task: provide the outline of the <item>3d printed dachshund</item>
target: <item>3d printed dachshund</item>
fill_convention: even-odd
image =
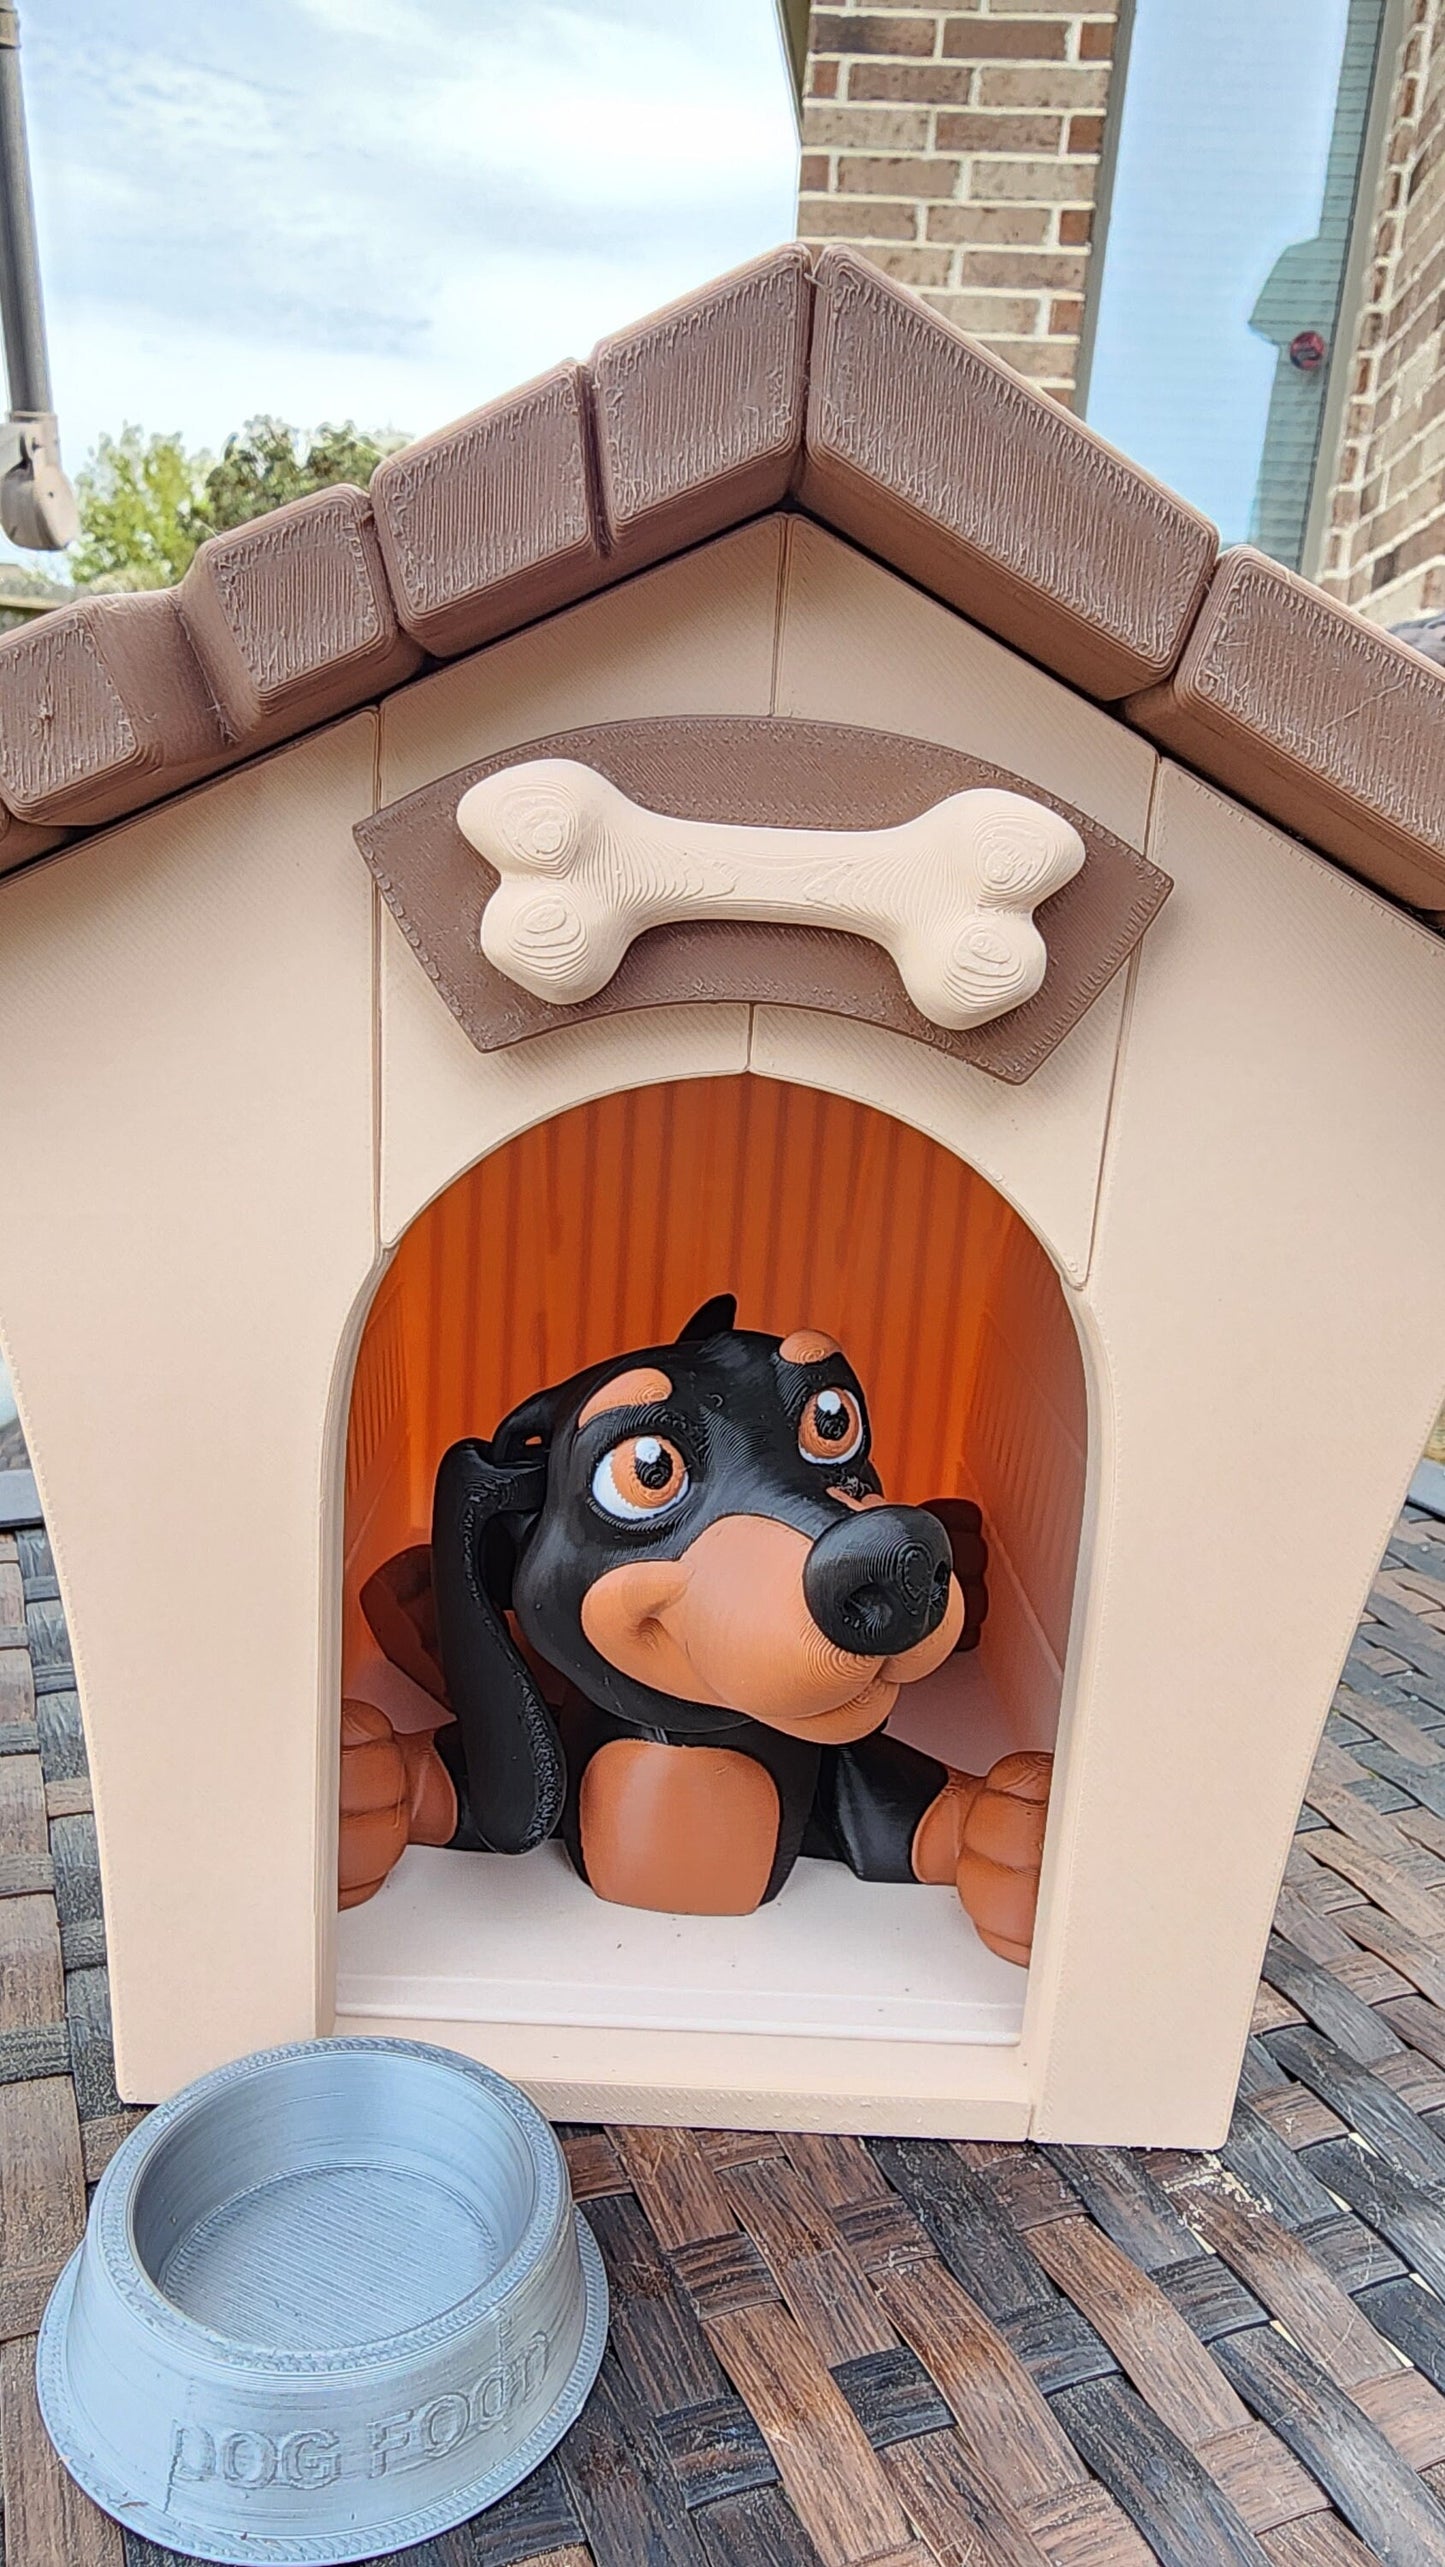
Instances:
[[[431,1551],[404,1554],[369,1582],[362,1605],[386,1653],[450,1704],[456,1720],[436,1741],[457,1788],[456,1844],[522,1853],[560,1830],[576,1867],[603,1899],[676,1913],[744,1914],[778,1893],[800,1853],[842,1859],[864,1880],[953,1882],[985,1942],[1013,1962],[1029,1957],[1048,1790],[1048,1756],[1009,1755],[982,1778],[956,1772],[883,1731],[901,1688],[976,1641],[986,1608],[985,1549],[976,1506],[946,1499],[930,1510],[887,1503],[872,1465],[864,1392],[835,1342],[808,1330],[780,1339],[734,1328],[732,1300],[707,1303],[672,1345],[635,1351],[528,1399],[483,1443],[454,1444],[438,1470]],[[350,1706],[350,1890],[366,1896],[382,1875],[373,1840],[383,1804],[394,1857],[406,1840],[445,1841],[450,1805],[439,1763],[419,1741],[396,1742],[397,1770],[383,1775],[387,1723],[367,1706]]]

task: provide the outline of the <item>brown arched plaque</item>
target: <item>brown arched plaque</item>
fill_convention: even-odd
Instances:
[[[682,1002],[769,1003],[833,1012],[904,1033],[1011,1084],[1026,1081],[1075,1025],[1132,951],[1172,888],[1170,877],[1095,821],[1025,778],[937,743],[845,725],[762,716],[657,716],[587,727],[528,741],[438,779],[358,824],[354,834],[388,906],[448,1006],[477,1048],[489,1052],[581,1019]],[[479,949],[480,916],[498,878],[457,828],[456,806],[468,786],[507,767],[540,758],[571,758],[598,770],[637,803],[678,818],[785,827],[878,829],[906,821],[959,790],[995,785],[1026,794],[1065,814],[1087,848],[1083,869],[1036,912],[1050,958],[1040,991],[1009,1014],[962,1033],[939,1028],[912,1007],[887,956],[867,939],[832,929],[720,921],[658,927],[638,937],[605,990],[573,1007],[541,1002],[493,969]]]

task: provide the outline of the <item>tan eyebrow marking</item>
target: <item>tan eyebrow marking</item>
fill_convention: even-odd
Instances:
[[[669,1377],[657,1368],[638,1367],[613,1377],[590,1396],[580,1413],[577,1422],[579,1429],[608,1411],[630,1407],[652,1405],[671,1398],[673,1386]]]
[[[785,1362],[802,1366],[814,1365],[841,1351],[836,1341],[816,1329],[804,1328],[790,1333],[779,1345],[779,1357]]]

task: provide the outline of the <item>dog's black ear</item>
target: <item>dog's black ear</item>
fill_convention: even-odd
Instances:
[[[737,1306],[736,1295],[722,1294],[711,1298],[698,1308],[678,1333],[674,1342],[680,1344],[703,1341],[731,1331],[735,1326]]]
[[[504,1620],[517,1541],[544,1501],[547,1465],[546,1449],[501,1458],[480,1441],[453,1444],[439,1465],[434,1496],[432,1558],[439,1654],[465,1760],[468,1799],[473,1826],[488,1849],[512,1854],[529,1850],[553,1833],[565,1799],[565,1766],[557,1729],[528,1666],[513,1641]]]

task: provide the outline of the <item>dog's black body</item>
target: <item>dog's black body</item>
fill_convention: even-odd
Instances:
[[[599,1751],[621,1740],[734,1750],[764,1766],[778,1791],[777,1841],[762,1896],[775,1895],[801,1851],[845,1860],[864,1879],[911,1880],[910,1850],[922,1815],[946,1784],[946,1767],[882,1732],[888,1671],[906,1671],[941,1636],[946,1613],[971,1646],[986,1609],[978,1509],[950,1500],[939,1514],[884,1503],[871,1461],[863,1390],[828,1340],[778,1339],[735,1329],[727,1299],[705,1305],[673,1344],[632,1352],[527,1400],[485,1443],[453,1445],[437,1472],[431,1558],[440,1659],[457,1728],[438,1739],[460,1789],[459,1843],[523,1852],[560,1829],[579,1872],[589,1877],[580,1806],[584,1776]],[[766,1605],[748,1590],[748,1560],[787,1574],[788,1638],[815,1693],[842,1666],[840,1706],[791,1713],[783,1686],[773,1714],[736,1708],[726,1688],[730,1651],[746,1661],[748,1683],[772,1700],[766,1632],[748,1624]],[[705,1671],[670,1632],[671,1601],[650,1612],[646,1596],[669,1598],[693,1578],[675,1613],[703,1635]],[[531,1650],[567,1683],[555,1713],[506,1623],[509,1610]],[[686,1688],[664,1690],[638,1672],[654,1648]],[[715,1605],[719,1562],[731,1581],[732,1638]]]

